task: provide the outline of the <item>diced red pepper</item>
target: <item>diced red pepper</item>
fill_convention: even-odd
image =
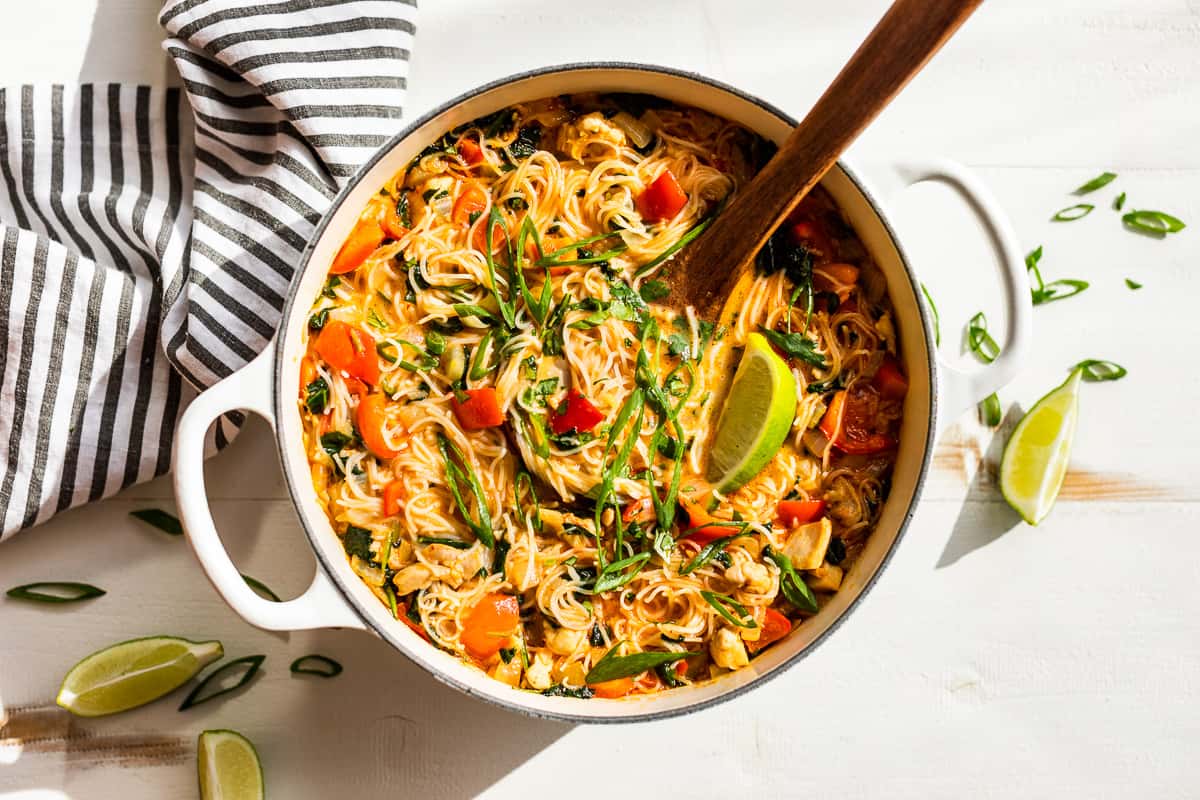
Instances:
[[[475,140],[464,137],[458,140],[457,145],[458,153],[469,166],[473,166],[483,162],[484,158],[483,151]]]
[[[782,522],[789,527],[799,524],[811,522],[819,518],[825,509],[825,500],[783,500],[778,504],[777,513]]]
[[[748,649],[752,652],[756,652],[783,638],[791,631],[792,623],[788,618],[778,611],[772,608],[768,608],[765,613],[765,617],[759,638],[755,641],[747,642]]]
[[[499,592],[493,592],[481,598],[466,616],[460,635],[460,640],[465,648],[471,655],[480,660],[485,660],[496,654],[515,632],[520,622],[520,605],[517,597]]]
[[[818,264],[827,262],[833,258],[833,251],[832,242],[824,228],[820,223],[808,219],[804,219],[793,223],[789,231],[789,235],[794,244],[803,244],[814,257]]]
[[[332,275],[341,275],[357,269],[383,242],[385,235],[375,214],[365,213],[357,222],[334,259],[329,271]]]
[[[571,390],[556,412],[549,415],[550,427],[554,434],[559,435],[573,430],[579,432],[589,432],[605,419],[604,415],[581,393],[577,390]]]
[[[469,223],[472,214],[481,213],[487,208],[487,194],[482,188],[473,183],[469,183],[460,194],[453,207],[451,215],[452,221],[456,223]]]
[[[653,222],[672,219],[686,206],[688,199],[687,195],[682,189],[674,176],[669,170],[664,170],[638,197],[635,202],[638,211],[644,221]]]
[[[896,442],[892,436],[879,430],[877,423],[879,400],[879,393],[872,385],[854,382],[851,387],[835,394],[819,426],[834,447],[848,454],[872,454],[895,448]]]
[[[903,399],[907,392],[908,382],[900,368],[898,361],[889,354],[884,360],[877,371],[872,381],[872,385],[876,388],[884,399],[896,401]]]
[[[389,239],[398,240],[404,237],[409,231],[401,219],[396,203],[389,199],[383,201],[379,217],[379,225]]]
[[[342,371],[369,384],[374,385],[378,383],[380,372],[374,338],[368,333],[359,328],[338,320],[329,320],[318,335],[313,346],[317,354],[334,369]]]
[[[460,403],[457,392],[452,397],[452,406],[457,419],[464,429],[475,430],[499,426],[503,423],[504,417],[495,388],[490,387],[465,390],[466,399]]]
[[[688,526],[683,538],[703,544],[707,544],[722,537],[730,535],[735,531],[728,526],[712,525],[708,524],[716,521],[700,504],[690,498],[681,495],[679,499],[680,504],[688,515]]]
[[[403,483],[399,480],[394,480],[385,485],[382,500],[382,509],[384,516],[390,517],[399,515],[403,507],[403,500],[404,488]]]

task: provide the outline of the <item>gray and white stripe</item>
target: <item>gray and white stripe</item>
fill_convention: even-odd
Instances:
[[[296,0],[253,4],[234,0],[172,0],[159,16],[184,88],[97,85],[0,88],[0,329],[8,333],[0,358],[0,539],[79,503],[94,500],[167,471],[175,420],[190,396],[242,366],[266,345],[274,331],[295,265],[314,226],[340,186],[399,126],[416,11],[414,0]],[[225,446],[242,420],[235,412],[214,428],[212,445]]]

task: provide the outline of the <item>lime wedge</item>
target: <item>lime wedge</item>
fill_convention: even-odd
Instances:
[[[265,795],[264,782],[261,765],[256,750],[251,742],[239,733],[229,730],[209,730],[200,734],[198,742],[198,770],[201,800],[261,800]]]
[[[133,640],[116,644],[91,654],[74,666],[64,679],[56,701],[59,706],[79,716],[94,717],[116,713],[140,706],[166,695],[192,678],[205,666],[223,656],[223,647],[219,641],[194,642],[174,637],[160,636]]]
[[[735,490],[753,478],[775,456],[787,435],[795,414],[797,403],[795,379],[785,361],[777,355],[762,334],[753,333],[748,336],[746,347],[725,400],[725,404],[718,422],[706,474],[707,479],[718,491],[729,492]]]
[[[1070,451],[1078,414],[1078,393],[1082,372],[1077,369],[1060,385],[1037,402],[1017,425],[1005,448],[1000,467],[1000,488],[1007,502],[1031,525],[1037,525],[1051,511],[1064,479],[1069,461]]]

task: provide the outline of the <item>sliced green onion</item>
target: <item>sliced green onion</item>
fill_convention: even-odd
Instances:
[[[680,575],[686,575],[706,565],[732,541],[750,534],[743,530],[732,535],[715,539],[698,552],[679,572]],[[745,523],[740,525],[745,529]]]
[[[1000,347],[988,331],[986,318],[983,312],[979,312],[969,320],[968,331],[968,343],[971,351],[986,363],[993,363],[1000,353]]]
[[[1122,210],[1126,200],[1126,192],[1121,192],[1115,199],[1113,205],[1114,210],[1118,211]]]
[[[462,550],[471,549],[472,543],[457,539],[446,537],[418,536],[418,543],[427,545],[432,544],[439,544]]]
[[[660,665],[673,663],[690,656],[698,654],[690,652],[640,652],[622,656],[616,654],[622,643],[618,642],[599,660],[585,676],[585,683],[594,684],[636,675]]]
[[[1123,215],[1122,220],[1126,227],[1134,231],[1159,238],[1163,238],[1168,234],[1175,233],[1183,230],[1186,226],[1181,220],[1164,212],[1147,210],[1136,210]]]
[[[343,672],[343,666],[335,660],[319,654],[309,654],[296,659],[290,666],[290,672],[294,674],[304,674],[313,675],[325,678],[332,678]]]
[[[1073,194],[1080,195],[1086,194],[1101,188],[1112,182],[1118,176],[1114,173],[1106,171],[1076,189]]]
[[[979,405],[980,420],[987,426],[994,428],[1000,424],[1002,417],[1002,408],[997,394],[993,393],[983,400]]]
[[[461,516],[475,535],[488,547],[492,547],[495,541],[491,517],[480,482],[469,462],[459,448],[442,433],[437,434],[438,445],[444,460],[447,483]],[[464,482],[474,497],[474,516],[463,498],[461,486]]]
[[[1127,370],[1123,366],[1107,360],[1088,359],[1079,362],[1070,368],[1070,372],[1081,368],[1083,380],[1090,382],[1098,382],[1119,380],[1127,375]]]
[[[617,589],[631,582],[640,572],[642,567],[651,557],[651,553],[643,552],[631,557],[610,563],[598,575],[592,590],[592,594],[599,594]]]
[[[814,613],[819,610],[819,604],[811,589],[796,572],[789,557],[785,554],[774,550],[768,546],[763,552],[763,556],[774,562],[780,568],[780,589],[786,600],[798,609]]]
[[[160,509],[141,509],[130,512],[130,515],[168,534],[175,536],[183,535],[183,528],[178,518]]]
[[[208,673],[204,678],[187,696],[179,707],[180,711],[199,705],[236,690],[247,684],[259,670],[266,656],[261,654],[239,658],[229,661]],[[230,686],[204,694],[208,686],[219,678],[245,664],[245,668],[237,682]]]
[[[650,261],[643,265],[636,271],[635,276],[640,277],[650,272],[700,235],[708,227],[719,212],[720,206],[713,213],[699,222],[681,236],[679,240]]]
[[[247,585],[249,585],[254,591],[267,598],[275,602],[281,602],[279,596],[263,583],[255,578],[244,573],[241,573],[241,576]]]
[[[1143,288],[1143,284],[1136,282],[1129,278],[1125,278],[1125,283],[1128,288],[1132,290],[1137,290]]]
[[[1094,209],[1094,205],[1090,204],[1078,204],[1060,210],[1054,214],[1051,221],[1074,221],[1086,216]]]
[[[1033,304],[1038,305],[1068,298],[1081,293],[1091,285],[1087,282],[1075,279],[1059,279],[1044,285],[1041,289],[1034,292],[1033,297]]]
[[[940,315],[936,306],[927,288],[922,282],[920,285],[921,290],[931,310],[933,317],[935,336],[935,345],[940,346],[941,337],[940,336]]]
[[[732,624],[736,626],[750,629],[758,627],[751,613],[740,603],[727,595],[705,590],[700,594],[720,615]],[[735,617],[730,608],[740,616]]]
[[[6,592],[7,596],[16,599],[52,604],[64,604],[77,602],[105,595],[106,591],[90,584],[75,582],[36,582],[11,588]]]

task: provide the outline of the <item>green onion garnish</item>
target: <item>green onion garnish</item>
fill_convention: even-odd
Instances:
[[[983,312],[979,312],[970,319],[968,327],[968,343],[971,351],[986,363],[993,363],[1000,353],[1000,348],[988,331],[986,318]]]
[[[935,345],[940,346],[940,315],[936,306],[927,288],[922,282],[920,285],[921,290],[932,312],[933,318],[935,337]]]
[[[1086,216],[1094,209],[1094,205],[1090,204],[1078,204],[1060,210],[1054,214],[1051,221],[1074,221]]]
[[[735,626],[746,628],[754,628],[758,627],[751,613],[740,603],[727,595],[705,590],[700,594],[721,616]],[[739,616],[734,616],[735,611]]]
[[[492,521],[481,485],[470,463],[459,448],[442,433],[437,434],[438,445],[444,460],[447,483],[459,512],[468,526],[480,541],[488,547],[492,547],[495,541],[493,531]],[[474,499],[474,513],[472,513],[463,497],[463,483],[471,493]]]
[[[690,656],[698,654],[689,652],[641,652],[622,656],[616,654],[622,643],[618,642],[597,662],[585,676],[585,683],[594,684],[636,675],[660,665],[673,663]]]
[[[1118,176],[1114,173],[1106,171],[1076,189],[1073,194],[1080,195],[1086,194],[1101,188],[1107,185]]]
[[[1033,305],[1039,305],[1071,297],[1080,293],[1089,288],[1090,284],[1085,281],[1074,279],[1059,279],[1044,285],[1033,294]]]
[[[643,552],[631,557],[619,560],[608,564],[598,575],[592,590],[592,594],[599,594],[617,589],[631,582],[639,573],[642,567],[651,557],[651,553]]]
[[[160,509],[140,509],[130,512],[130,515],[157,528],[165,533],[176,536],[183,534],[183,529],[178,518]]]
[[[187,696],[179,708],[180,712],[236,690],[247,684],[258,671],[267,656],[260,654],[240,658],[229,661],[208,673],[204,678]],[[237,682],[227,687],[205,694],[208,685],[230,671],[243,666],[244,664],[245,668]]]
[[[1121,218],[1126,227],[1134,231],[1159,238],[1163,238],[1168,234],[1183,230],[1186,226],[1181,220],[1164,212],[1147,210],[1137,210],[1126,214]]]
[[[343,666],[335,660],[319,654],[310,654],[296,659],[290,666],[290,672],[294,674],[303,674],[314,675],[325,678],[335,677],[343,671]]]
[[[263,583],[255,578],[244,573],[240,573],[243,580],[257,593],[275,602],[281,602],[279,596]]]
[[[1125,283],[1129,289],[1133,290],[1137,290],[1143,288],[1143,284],[1137,282],[1131,279],[1125,278]]]
[[[419,544],[438,544],[447,546],[456,549],[464,550],[469,549],[473,546],[472,543],[457,539],[446,537],[419,536],[417,540]]]
[[[16,599],[52,604],[62,604],[78,602],[105,595],[106,591],[90,584],[74,582],[36,582],[11,588],[6,592],[7,596]]]
[[[686,575],[706,565],[731,542],[741,537],[751,535],[744,530],[745,524],[741,523],[742,530],[732,535],[718,538],[707,545],[702,549],[679,571],[679,575]]]
[[[1113,206],[1114,210],[1118,211],[1122,210],[1126,200],[1126,192],[1121,192],[1114,200]]]
[[[1000,424],[1002,417],[1002,408],[997,394],[993,393],[983,400],[979,405],[980,418],[984,425],[994,428]]]
[[[1083,380],[1090,382],[1098,382],[1118,380],[1128,374],[1126,368],[1114,362],[1104,360],[1088,359],[1079,362],[1070,368],[1070,372],[1081,368]]]
[[[819,604],[813,592],[798,574],[788,556],[767,546],[763,551],[763,555],[775,563],[780,568],[780,590],[784,595],[786,600],[798,609],[814,613],[819,610]]]

